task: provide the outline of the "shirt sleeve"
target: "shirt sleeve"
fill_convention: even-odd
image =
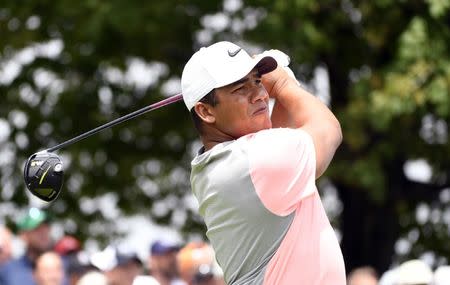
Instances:
[[[287,216],[295,210],[302,199],[312,194],[316,191],[315,180],[316,162],[314,145],[311,136],[303,130],[283,128],[278,128],[258,132],[249,137],[249,161],[250,175],[257,194],[265,207],[273,213],[280,216]]]

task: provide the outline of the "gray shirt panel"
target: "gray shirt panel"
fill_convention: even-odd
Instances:
[[[293,219],[294,214],[283,217],[274,214],[264,207],[256,192],[250,177],[248,156],[247,151],[248,144],[240,140],[218,144],[212,149],[196,157],[192,163],[191,182],[193,191],[199,203],[199,211],[204,220],[207,227],[207,235],[216,253],[217,260],[224,272],[224,277],[227,284],[245,285],[250,284],[262,284],[266,267],[285,236]]]

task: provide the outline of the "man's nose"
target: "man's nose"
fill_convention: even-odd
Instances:
[[[260,100],[265,100],[268,98],[268,94],[266,90],[263,86],[255,86],[253,92],[251,93],[253,93],[251,97],[251,103],[254,103]]]

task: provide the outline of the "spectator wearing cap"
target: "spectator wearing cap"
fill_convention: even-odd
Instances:
[[[5,226],[0,225],[0,266],[11,260],[12,255],[12,234],[10,230]]]
[[[153,276],[145,275],[138,275],[140,276],[136,276],[136,277],[134,280],[132,285],[161,285]]]
[[[83,276],[77,281],[76,285],[109,285],[106,277],[102,272],[96,271],[90,271],[83,274]]]
[[[94,268],[89,265],[87,256],[82,251],[81,243],[78,239],[74,237],[69,235],[65,235],[55,243],[54,247],[54,251],[58,253],[62,257],[66,279],[67,279],[66,284],[73,285],[78,281],[80,277],[88,271]]]
[[[65,273],[64,272],[63,261],[61,257],[57,252],[49,251],[44,253],[37,258],[33,268],[33,275],[36,285],[63,285]]]
[[[379,279],[378,285],[396,285],[396,272],[397,268],[395,267],[394,267],[382,273]]]
[[[0,268],[0,284],[5,285],[34,285],[35,283],[33,276],[33,264],[40,255],[51,248],[50,225],[47,213],[37,208],[30,208],[27,212],[17,223],[17,228],[21,239],[24,241],[26,249],[24,255],[7,263]]]
[[[81,244],[79,240],[74,237],[69,235],[65,235],[55,243],[54,248],[55,251],[62,256],[67,256],[74,253],[78,253],[81,249]]]
[[[191,242],[180,250],[177,256],[177,262],[181,278],[189,285],[220,285],[225,284],[221,270],[215,260],[215,252],[209,244],[202,242]]]
[[[440,266],[434,271],[433,278],[433,285],[449,285],[450,283],[450,266],[448,265],[442,265],[444,266]]]
[[[433,273],[429,265],[422,261],[423,260],[414,259],[413,260],[409,260],[401,264],[396,271],[396,278],[395,276],[396,281],[395,285],[432,285]]]
[[[186,284],[180,280],[178,269],[176,257],[180,247],[177,243],[166,241],[157,240],[152,244],[148,264],[151,274],[161,285],[175,285]]]
[[[141,261],[136,254],[132,253],[126,253],[121,251],[117,248],[109,245],[106,249],[93,255],[91,259],[92,264],[102,271],[103,271],[108,281],[108,285],[132,285],[135,278],[143,273],[143,266]]]
[[[116,265],[110,270],[106,272],[106,276],[108,280],[108,285],[132,285],[136,277],[143,273],[143,268],[142,263],[138,257],[134,254],[129,254],[117,253],[116,258]]]

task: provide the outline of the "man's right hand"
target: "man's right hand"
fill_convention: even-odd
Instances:
[[[262,76],[262,82],[268,93],[271,98],[276,98],[280,92],[292,79],[296,81],[295,77],[288,67],[290,60],[288,56],[284,53],[278,50],[272,49],[262,53],[261,56],[270,56],[274,58],[277,62],[277,68],[271,72],[267,73]]]
[[[287,86],[293,80],[286,71],[284,67],[278,65],[276,69],[262,76],[262,82],[269,95],[270,98],[272,98],[276,99],[279,94],[280,94],[281,90]]]

